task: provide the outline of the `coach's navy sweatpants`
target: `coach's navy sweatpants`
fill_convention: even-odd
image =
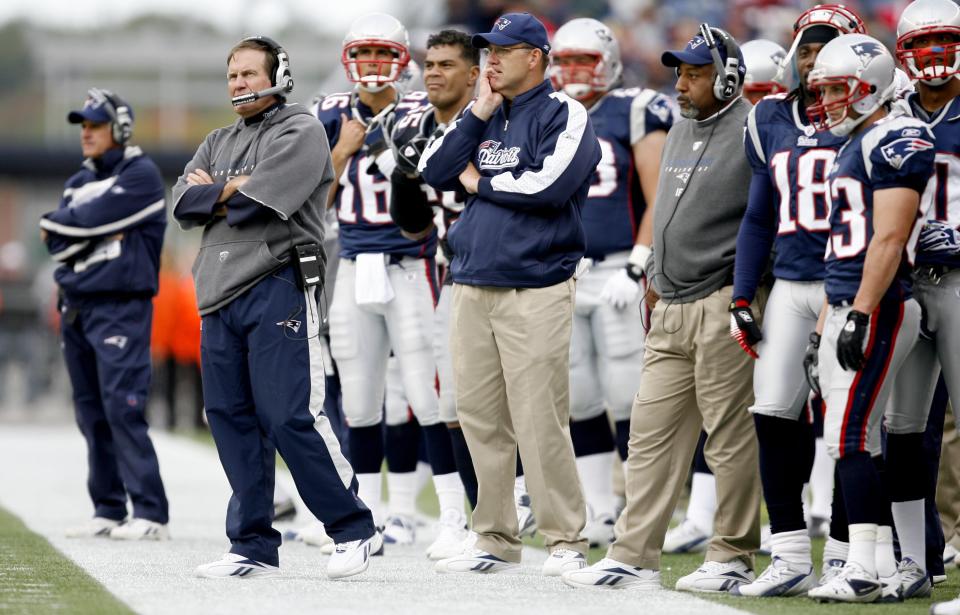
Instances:
[[[95,507],[95,515],[120,521],[127,517],[126,501],[128,493],[133,505],[133,516],[164,524],[168,523],[168,507],[156,454],[148,433],[148,425],[144,415],[151,379],[150,348],[152,304],[149,298],[118,301],[86,301],[64,306],[61,329],[65,361],[72,385],[77,423],[88,447],[88,490]]]
[[[298,290],[291,267],[287,267],[267,277],[226,306],[202,319],[201,353],[204,400],[209,424],[226,474],[233,491],[227,512],[226,533],[232,544],[232,553],[277,566],[281,535],[272,528],[274,469],[274,446],[286,462],[305,505],[325,526],[326,533],[337,543],[367,538],[375,532],[371,512],[356,496],[357,482],[324,412],[324,374],[319,336],[319,315],[315,295]]]

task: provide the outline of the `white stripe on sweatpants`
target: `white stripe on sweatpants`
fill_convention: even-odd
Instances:
[[[352,466],[342,453],[339,442],[323,409],[325,394],[325,375],[322,344],[319,329],[318,308],[312,287],[304,291],[305,304],[307,309],[307,334],[311,388],[309,398],[309,409],[315,420],[314,427],[324,441],[329,455],[345,488],[349,489],[354,476]]]

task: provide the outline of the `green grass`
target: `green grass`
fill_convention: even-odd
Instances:
[[[133,612],[80,568],[52,546],[42,537],[28,530],[19,518],[0,507],[0,613],[43,614],[58,612],[81,615],[128,614]]]

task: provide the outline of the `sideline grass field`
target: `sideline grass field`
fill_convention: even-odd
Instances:
[[[0,507],[0,612],[30,615],[45,615],[56,612],[80,615],[96,615],[131,614],[131,610],[79,567],[55,549],[42,537],[30,531],[19,518]]]

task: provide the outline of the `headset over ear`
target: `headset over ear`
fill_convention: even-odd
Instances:
[[[94,98],[101,98],[107,103],[103,106],[111,120],[111,134],[114,141],[120,145],[124,145],[131,138],[133,130],[133,119],[130,108],[124,103],[119,100],[112,91],[96,88],[89,90],[89,95]]]
[[[278,43],[271,38],[266,36],[251,36],[242,40],[247,41],[256,41],[261,43],[268,47],[276,60],[276,68],[275,72],[271,77],[271,86],[275,87],[279,87],[281,95],[293,91],[294,84],[290,67],[288,54]]]
[[[718,28],[711,28],[708,23],[701,23],[700,28],[701,35],[711,54],[716,71],[716,75],[713,88],[714,96],[721,101],[728,101],[735,97],[741,85],[740,62],[740,52],[739,47],[733,38],[726,32]],[[724,64],[717,46],[717,38],[719,38],[724,48],[726,55],[726,64]]]

